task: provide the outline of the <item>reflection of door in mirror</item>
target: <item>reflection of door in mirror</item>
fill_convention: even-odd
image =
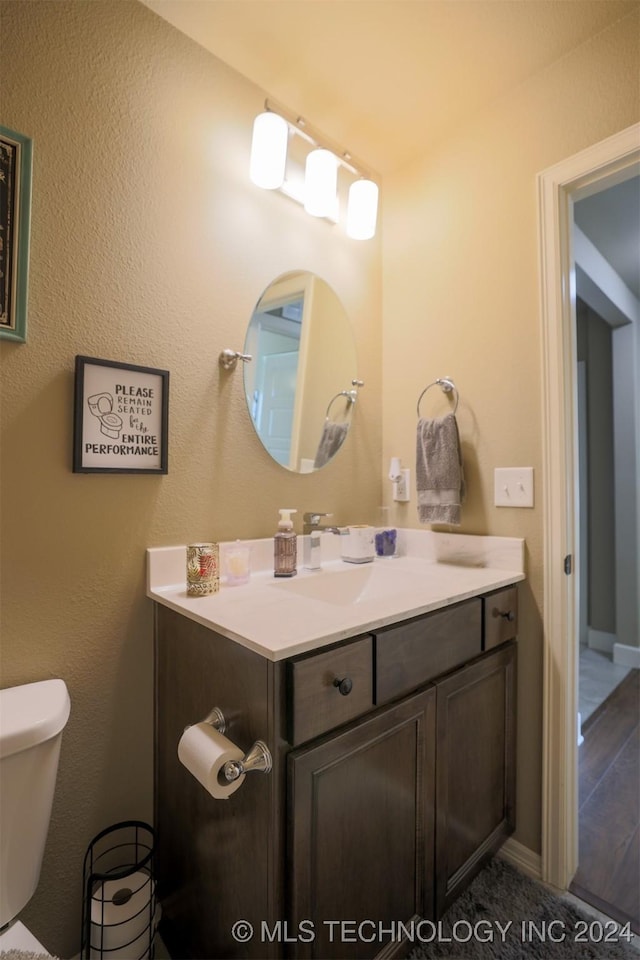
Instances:
[[[256,427],[260,438],[270,455],[285,467],[289,465],[291,442],[291,434],[295,396],[295,383],[298,361],[298,350],[279,352],[264,352],[260,361],[256,388],[254,392],[255,416]]]
[[[249,325],[245,342],[245,351],[255,357],[255,363],[244,366],[244,381],[247,404],[255,428],[264,447],[278,463],[290,470],[303,473],[313,470],[328,407],[337,395],[351,388],[353,378],[357,376],[355,348],[348,318],[334,291],[322,280],[307,272],[283,274],[269,286],[258,302]],[[351,419],[350,405],[340,397],[331,406],[331,419]]]
[[[247,335],[245,346],[256,359],[255,367],[245,369],[245,388],[248,406],[258,435],[266,449],[276,461],[288,468],[297,460],[297,438],[299,434],[299,402],[297,385],[300,359],[304,344],[303,332],[305,328],[304,317],[310,307],[310,296],[299,276],[295,278],[285,278],[271,285],[256,307]]]

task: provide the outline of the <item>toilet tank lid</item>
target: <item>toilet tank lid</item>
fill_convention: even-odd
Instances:
[[[66,685],[62,679],[51,679],[8,688],[0,689],[0,759],[44,742],[57,734],[64,728],[70,713],[70,699]]]

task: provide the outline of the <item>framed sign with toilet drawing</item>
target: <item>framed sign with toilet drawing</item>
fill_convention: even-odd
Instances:
[[[127,473],[151,473],[166,474],[168,470],[168,409],[169,371],[76,355],[75,379],[73,472],[86,473],[110,472]]]

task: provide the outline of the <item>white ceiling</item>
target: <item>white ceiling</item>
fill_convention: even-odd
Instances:
[[[638,0],[143,0],[151,9],[255,83],[286,108],[305,117],[308,122],[382,175],[419,154],[474,112],[638,7]]]
[[[382,175],[430,150],[434,143],[486,105],[640,6],[639,0],[142,0],[148,7],[263,89],[269,97],[307,119],[308,123]],[[640,217],[637,180],[581,202],[581,228],[638,295],[637,261],[640,248]]]

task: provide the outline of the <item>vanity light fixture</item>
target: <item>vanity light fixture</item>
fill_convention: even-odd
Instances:
[[[284,183],[289,131],[288,125],[284,118],[271,111],[265,111],[255,118],[253,129],[250,168],[250,178],[253,183],[264,189],[277,189]]]
[[[304,188],[304,207],[307,213],[316,217],[336,217],[338,203],[337,198],[338,159],[330,150],[319,148],[311,151],[306,158]]]
[[[266,100],[264,112],[257,116],[254,122],[250,166],[250,180],[263,189],[277,189],[303,205],[310,215],[339,222],[339,202],[338,198],[339,172],[344,171],[352,180],[349,188],[346,225],[347,235],[354,239],[366,240],[375,237],[379,188],[363,168],[356,164],[349,153],[332,144],[311,128],[302,117],[296,116]],[[296,183],[294,176],[287,176],[288,145],[293,134],[301,137],[310,147],[305,163],[304,182]]]
[[[371,180],[362,178],[354,181],[349,188],[349,196],[347,212],[347,233],[351,238],[364,240],[374,238],[376,227],[378,200],[378,185]]]

